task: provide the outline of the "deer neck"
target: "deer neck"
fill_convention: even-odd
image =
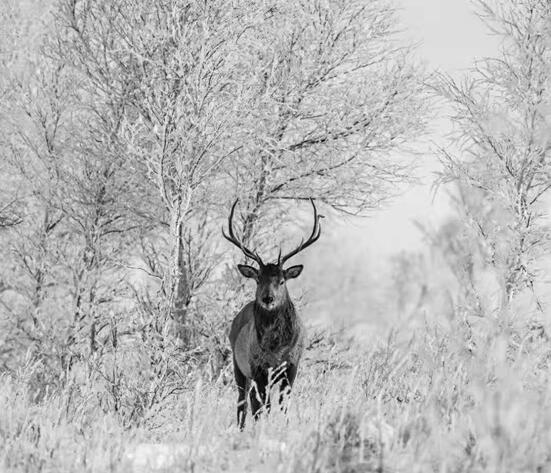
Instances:
[[[292,343],[294,336],[297,315],[293,304],[288,297],[286,301],[283,305],[272,311],[268,311],[255,302],[254,309],[254,313],[255,327],[258,341],[261,347],[270,350]]]

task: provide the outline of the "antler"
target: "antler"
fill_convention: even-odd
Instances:
[[[309,237],[306,241],[302,240],[299,246],[294,250],[282,257],[281,256],[281,250],[278,257],[278,265],[282,265],[289,259],[318,240],[320,236],[321,232],[321,227],[318,221],[324,216],[318,215],[316,207],[312,198],[310,198],[314,211],[314,224],[311,235]]]
[[[239,248],[240,248],[244,255],[249,258],[257,262],[260,266],[264,265],[260,257],[256,251],[254,252],[245,247],[241,241],[237,239],[235,235],[233,230],[233,226],[232,222],[235,209],[239,199],[236,199],[232,206],[228,221],[229,232],[229,236],[224,232],[224,228],[222,228],[222,233],[225,239],[232,243]]]

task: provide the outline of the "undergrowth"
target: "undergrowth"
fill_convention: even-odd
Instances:
[[[548,368],[551,351],[544,336],[524,337],[525,343],[518,345],[518,334],[496,327],[479,333],[473,345],[464,341],[457,330],[424,327],[413,331],[393,330],[370,346],[347,345],[343,342],[313,343],[305,358],[285,414],[277,409],[254,424],[250,419],[244,432],[238,432],[235,421],[236,392],[227,366],[213,378],[203,365],[188,374],[184,384],[149,407],[137,398],[133,400],[141,410],[140,421],[132,423],[104,405],[100,386],[93,383],[68,384],[62,389],[34,399],[29,384],[41,366],[27,364],[15,375],[2,377],[0,391],[0,465],[5,472],[34,471],[98,472],[161,471],[342,472],[513,471],[551,471],[551,413]],[[137,363],[127,375],[142,385],[145,381]]]

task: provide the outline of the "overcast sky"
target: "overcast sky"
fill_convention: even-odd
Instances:
[[[495,38],[488,35],[483,24],[473,12],[473,2],[469,0],[401,0],[404,9],[402,17],[411,37],[422,42],[420,53],[432,67],[439,68],[451,73],[456,73],[471,66],[475,59],[496,54],[497,47]]]

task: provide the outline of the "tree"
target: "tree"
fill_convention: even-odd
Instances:
[[[162,293],[172,317],[184,325],[188,306],[214,266],[211,232],[218,234],[221,214],[227,213],[228,197],[244,196],[244,240],[262,240],[259,221],[277,222],[284,208],[267,205],[274,200],[317,198],[342,211],[358,213],[374,207],[392,192],[392,185],[408,178],[406,163],[389,157],[423,130],[426,103],[422,88],[422,74],[411,58],[410,49],[399,45],[394,36],[396,13],[389,2],[277,2],[189,2],[183,0],[152,2],[133,0],[119,4],[66,0],[59,15],[58,57],[78,74],[90,108],[96,108],[98,117],[106,113],[95,104],[104,104],[112,118],[110,139],[117,143],[110,152],[127,156],[125,163],[133,170],[132,184],[144,198],[132,201],[133,211],[142,224],[147,271],[161,281]]]
[[[108,154],[101,145],[109,136],[98,126],[87,126],[98,118],[82,105],[84,96],[71,69],[52,54],[51,32],[41,26],[31,36],[37,44],[25,44],[13,54],[14,59],[3,78],[7,98],[0,108],[0,121],[3,131],[2,147],[10,190],[17,189],[21,224],[3,235],[2,251],[7,263],[2,272],[4,294],[2,307],[11,323],[5,335],[13,346],[31,348],[34,355],[62,376],[68,374],[74,361],[96,351],[110,313],[116,310],[125,289],[120,283],[120,263],[126,248],[125,244],[133,225],[125,206],[129,200],[125,173],[121,173],[124,162],[119,155]],[[12,17],[25,16],[25,11],[12,7]],[[101,120],[108,121],[110,117],[103,115]],[[19,37],[20,32],[14,31],[14,37]],[[22,25],[16,22],[14,28]]]
[[[551,189],[551,164],[549,140],[548,107],[551,96],[551,56],[549,27],[550,9],[548,2],[541,0],[528,0],[521,2],[507,0],[481,1],[477,2],[480,16],[490,30],[501,38],[501,53],[499,57],[486,59],[477,63],[470,76],[460,82],[442,76],[438,86],[439,93],[451,101],[454,113],[452,119],[455,125],[456,147],[443,151],[444,170],[441,177],[444,182],[455,181],[460,187],[460,203],[470,225],[481,243],[486,260],[499,273],[503,290],[502,308],[507,307],[514,297],[526,289],[534,290],[540,258],[549,251],[549,228],[544,219],[543,204]]]
[[[113,119],[110,123],[101,125],[112,137],[111,152],[124,157],[132,172],[130,180],[142,197],[131,201],[132,210],[141,223],[143,238],[155,240],[155,246],[163,245],[165,250],[150,252],[144,259],[148,264],[148,272],[162,281],[162,291],[168,311],[180,324],[184,324],[193,289],[204,281],[210,267],[210,260],[200,268],[188,256],[203,247],[201,230],[210,221],[208,200],[212,200],[213,188],[221,165],[236,149],[228,146],[228,135],[239,133],[235,112],[238,107],[238,72],[233,59],[236,37],[244,27],[235,16],[235,8],[223,2],[150,2],[135,0],[116,5],[106,1],[94,2],[65,1],[57,24],[60,32],[58,57],[70,65],[82,80],[90,106],[96,108],[98,117],[107,112]],[[152,248],[145,242],[144,248]]]
[[[37,24],[37,18],[49,8],[49,2],[36,2],[32,0],[23,0],[19,2],[11,0],[2,3],[0,7],[0,30],[2,34],[0,38],[0,105],[0,130],[9,129],[10,112],[8,112],[16,90],[13,86],[14,70],[22,75],[21,69],[27,57],[32,56],[33,45],[32,41],[40,32],[41,26]],[[6,228],[21,223],[21,196],[17,189],[16,179],[6,161],[6,157],[9,147],[7,134],[3,133],[0,137],[0,170],[2,178],[0,184],[0,228]]]
[[[267,205],[275,200],[281,209],[281,201],[315,198],[342,212],[358,214],[377,207],[395,191],[397,184],[411,177],[408,159],[392,159],[424,131],[427,102],[423,89],[423,71],[413,62],[411,48],[400,45],[395,34],[398,18],[389,1],[367,1],[291,2],[275,1],[261,9],[254,10],[246,17],[250,26],[239,40],[244,56],[243,76],[254,93],[245,108],[246,145],[237,151],[238,157],[229,171],[230,178],[248,199],[244,220],[244,241],[252,237],[254,222],[268,212],[270,223],[274,221],[274,206]]]

